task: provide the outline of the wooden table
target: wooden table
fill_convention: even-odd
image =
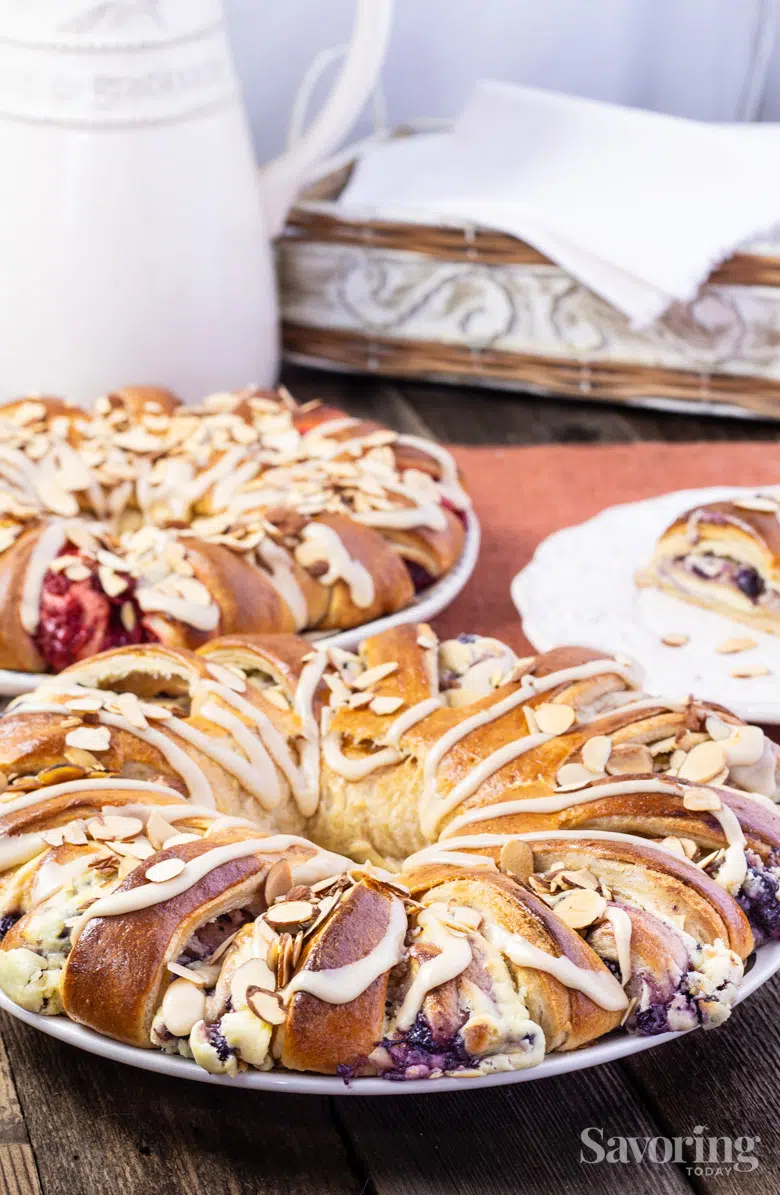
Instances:
[[[54,1195],[204,1195],[258,1193],[353,1195],[489,1195],[493,1192],[655,1192],[775,1193],[780,1185],[780,1092],[778,1088],[780,976],[750,999],[724,1028],[709,1034],[698,1032],[627,1061],[550,1080],[484,1091],[399,1098],[314,1098],[255,1094],[159,1077],[85,1055],[5,1016],[0,1019],[0,1191]],[[372,415],[403,431],[471,443],[614,442],[636,440],[777,439],[777,426],[518,398],[491,393],[341,378],[288,370],[286,382],[299,398],[323,397],[357,415]],[[582,1162],[593,1157],[579,1137],[591,1125],[608,1137],[684,1137],[704,1125],[703,1135],[761,1138],[753,1150],[759,1164],[752,1173],[687,1174],[683,1164]]]

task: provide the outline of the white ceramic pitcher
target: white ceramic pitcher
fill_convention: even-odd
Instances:
[[[0,398],[31,392],[63,394],[84,403],[117,384],[136,381],[168,385],[192,402],[212,390],[274,382],[278,368],[278,322],[270,236],[308,169],[337,145],[360,111],[378,76],[388,37],[393,0],[358,0],[352,40],[342,71],[321,114],[297,145],[258,174],[222,17],[221,0],[0,0]]]

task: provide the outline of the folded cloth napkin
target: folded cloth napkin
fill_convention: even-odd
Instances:
[[[768,233],[780,222],[780,125],[714,125],[513,85],[486,81],[478,83],[451,132],[400,139],[367,148],[339,202],[345,207],[420,222],[468,223],[498,229],[528,242],[623,312],[637,328],[654,321],[673,301],[690,301],[711,270],[738,247]]]

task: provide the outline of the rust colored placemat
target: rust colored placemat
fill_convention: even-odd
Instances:
[[[724,443],[674,444],[644,443],[606,446],[458,447],[454,449],[482,524],[483,538],[480,559],[470,582],[451,607],[434,621],[440,636],[456,635],[462,631],[479,631],[505,640],[517,649],[530,650],[508,592],[514,574],[529,561],[537,545],[553,531],[585,520],[611,505],[643,499],[673,490],[712,485],[780,484],[780,444]]]

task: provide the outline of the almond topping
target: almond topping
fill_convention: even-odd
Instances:
[[[100,819],[91,819],[87,824],[87,830],[94,840],[107,841],[111,839],[116,839],[120,840],[133,838],[142,833],[144,828],[143,823],[140,819],[131,816],[127,817],[116,815],[110,815]]]
[[[597,735],[586,741],[581,751],[582,763],[588,771],[597,774],[603,774],[612,750],[612,739],[608,736]]]
[[[753,496],[734,499],[733,505],[740,509],[751,511],[775,514],[778,510],[778,504],[773,499],[756,495],[754,498]]]
[[[237,968],[231,979],[230,988],[231,999],[235,1009],[245,1007],[247,1003],[247,991],[249,987],[253,987],[271,992],[275,990],[275,978],[267,963],[259,958],[251,958],[241,966]]]
[[[364,690],[370,688],[383,679],[397,671],[399,666],[397,662],[390,662],[373,667],[366,670],[357,677],[353,682],[353,688],[360,690]]]
[[[626,774],[649,773],[653,771],[653,755],[649,748],[643,744],[618,744],[613,749],[606,764],[606,770],[609,775],[621,775]]]
[[[690,635],[683,633],[667,633],[662,636],[662,643],[667,646],[672,647],[681,647],[687,645],[690,640]]]
[[[185,832],[176,832],[166,839],[162,845],[162,849],[167,849],[174,846],[196,841],[200,841],[202,836],[197,834]]]
[[[266,912],[265,917],[268,924],[277,929],[283,929],[290,932],[307,924],[313,919],[316,913],[316,908],[310,901],[297,901],[293,900],[274,905]]]
[[[726,755],[721,742],[707,741],[696,745],[687,755],[679,769],[679,775],[681,779],[685,779],[698,783],[705,783],[719,774],[726,764]]]
[[[539,705],[534,711],[536,721],[540,731],[545,734],[558,735],[565,733],[574,724],[576,717],[574,709],[570,705],[547,702]]]
[[[599,893],[588,888],[578,888],[568,893],[554,905],[554,910],[557,916],[573,929],[582,928],[591,924],[603,916],[607,906],[607,902]]]
[[[405,704],[403,698],[392,696],[377,696],[370,702],[370,707],[373,712],[378,715],[388,715],[396,712],[399,708]]]
[[[185,867],[185,863],[182,859],[171,858],[153,865],[146,871],[145,876],[148,881],[155,883],[162,883],[172,879],[181,874]]]
[[[723,746],[728,766],[757,764],[764,754],[765,736],[760,727],[752,725],[736,726],[728,739],[723,740]]]
[[[166,968],[173,974],[192,983],[197,987],[202,987],[206,986],[208,975],[193,970],[187,967],[182,966],[174,962],[169,962]]]
[[[691,812],[716,811],[722,809],[722,803],[718,794],[710,790],[702,788],[697,788],[686,791],[683,800],[683,806]]]
[[[157,810],[153,810],[146,822],[145,832],[152,845],[158,850],[162,847],[163,843],[174,833],[173,828]]]
[[[559,770],[556,777],[556,787],[562,791],[571,791],[584,787],[593,780],[593,773],[578,763],[569,763],[563,765]]]
[[[525,883],[534,870],[534,861],[532,848],[528,843],[522,840],[515,839],[507,842],[502,847],[500,857],[500,868],[520,883]]]
[[[278,997],[270,992],[256,986],[248,986],[246,993],[246,1001],[247,1005],[253,1013],[268,1024],[273,1025],[278,1025],[283,1023],[285,1019],[285,1012]]]
[[[734,654],[753,649],[757,646],[757,641],[748,637],[733,637],[720,642],[715,649],[719,654]]]
[[[266,877],[264,888],[264,895],[267,906],[272,905],[275,900],[286,895],[293,886],[293,875],[291,867],[288,861],[284,859],[280,859],[271,866]]]
[[[65,745],[90,751],[104,751],[110,748],[110,733],[108,727],[92,727],[82,726],[68,732],[65,738]]]
[[[754,678],[771,675],[771,669],[763,664],[757,663],[755,664],[747,664],[731,669],[730,674],[732,677],[740,679],[745,678]]]

